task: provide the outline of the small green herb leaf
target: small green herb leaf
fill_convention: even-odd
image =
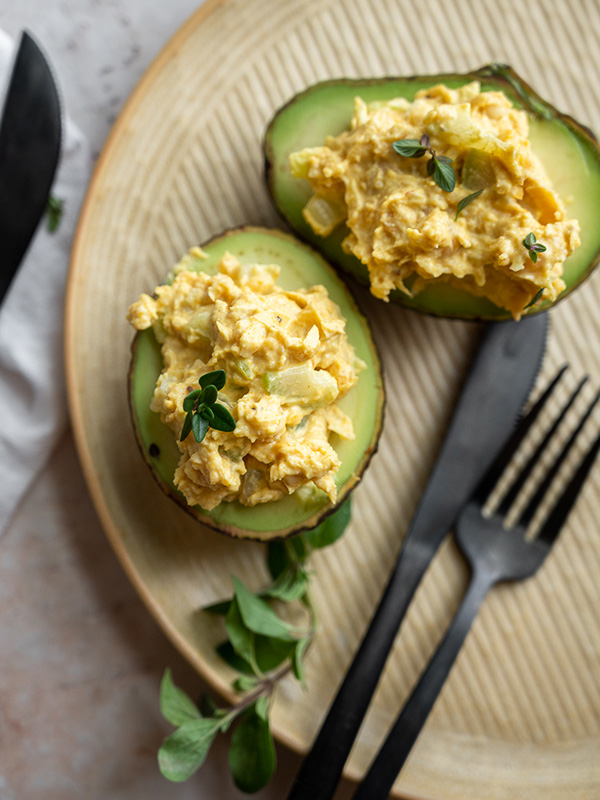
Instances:
[[[304,534],[300,534],[293,537],[286,542],[289,546],[290,552],[289,557],[292,559],[290,563],[295,564],[302,563],[307,559],[310,554],[310,548]]]
[[[51,195],[48,199],[46,210],[47,226],[49,232],[54,233],[58,228],[62,219],[64,208],[64,201]]]
[[[457,208],[455,219],[458,219],[459,214],[483,192],[485,188],[483,188],[466,196],[458,203]]]
[[[271,587],[266,591],[265,595],[272,598],[276,598],[286,602],[292,602],[300,598],[306,593],[309,581],[308,574],[301,568],[294,568],[292,567],[285,570],[280,574]]]
[[[237,654],[229,640],[222,642],[216,649],[218,654],[227,664],[238,672],[247,675],[254,674],[255,667],[263,674],[268,673],[275,669],[291,655],[295,643],[257,635],[253,635],[252,643],[254,666],[251,665]]]
[[[199,379],[199,383],[202,388],[205,388],[211,385],[215,387],[215,389],[220,390],[225,386],[226,380],[226,374],[224,370],[220,369],[205,374]]]
[[[192,430],[192,425],[194,416],[191,410],[187,412],[181,432],[180,441],[184,441]]]
[[[298,641],[295,646],[292,658],[292,671],[297,680],[304,686],[305,680],[303,661],[304,655],[310,640],[307,638],[303,638]]]
[[[350,498],[324,520],[320,525],[304,534],[307,541],[312,549],[318,549],[326,547],[332,544],[340,538],[344,532],[351,519],[351,499]]]
[[[195,440],[199,443],[201,443],[205,437],[210,423],[204,417],[201,413],[195,413],[192,418],[192,429]]]
[[[253,668],[247,661],[236,653],[230,640],[228,639],[217,646],[216,651],[226,664],[238,672],[244,674],[253,674]]]
[[[287,552],[285,543],[281,541],[268,542],[267,551],[267,564],[271,577],[275,580],[285,571],[289,564]]]
[[[447,156],[437,155],[431,144],[428,136],[425,133],[420,140],[413,139],[397,140],[391,144],[395,152],[402,156],[413,158],[419,158],[428,153],[431,157],[427,163],[426,170],[428,176],[433,176],[435,182],[443,191],[450,192],[454,190],[456,182],[456,176],[452,167],[453,160]]]
[[[237,598],[234,599],[226,616],[226,630],[234,650],[238,655],[251,665],[255,665],[254,644],[254,634],[246,624],[242,616]]]
[[[210,425],[211,422],[214,418],[214,412],[212,408],[203,404],[198,410],[199,415],[203,417]]]
[[[204,395],[202,399],[203,403],[207,406],[212,406],[216,402],[218,394],[217,389],[214,385],[210,384],[203,389],[203,393]]]
[[[427,146],[424,146],[421,141],[414,139],[406,139],[404,140],[400,140],[393,142],[392,146],[396,153],[404,157],[413,158],[421,158],[427,151]]]
[[[253,793],[258,791],[268,783],[275,770],[276,764],[276,756],[274,744],[269,725],[268,717],[263,717],[252,707],[242,718],[233,732],[229,754],[229,764],[236,786],[241,790],[247,793]]]
[[[294,627],[281,619],[265,601],[249,591],[239,579],[234,575],[233,580],[235,596],[235,601],[244,624],[249,631],[266,636],[281,639],[285,641],[295,640],[291,633]]]
[[[450,160],[441,162],[441,157],[434,157],[435,166],[433,174],[434,182],[444,191],[451,192],[455,189],[456,177]]]
[[[172,735],[165,739],[158,753],[158,761],[160,770],[164,777],[175,782],[183,782],[195,773],[205,760],[211,745],[221,726],[218,720],[211,718],[201,718],[196,720],[189,721],[180,726]]]
[[[233,682],[233,686],[234,690],[240,693],[244,693],[252,690],[256,688],[258,684],[258,680],[256,677],[247,675],[242,675]]]
[[[192,411],[202,392],[202,390],[198,389],[188,393],[184,399],[182,404],[183,410],[187,412]]]
[[[529,256],[533,263],[537,263],[538,253],[546,252],[546,247],[542,244],[538,242],[534,233],[530,232],[524,239],[522,242],[525,247],[529,251]]]
[[[262,673],[269,673],[278,667],[291,657],[295,645],[295,641],[284,641],[277,637],[268,637],[257,635],[255,637],[255,658],[257,666]]]
[[[225,406],[216,403],[211,407],[214,415],[211,421],[211,427],[219,431],[230,432],[235,429],[236,423],[234,418]]]
[[[529,303],[525,306],[525,308],[529,308],[536,304],[541,297],[542,297],[544,290],[544,288],[540,288],[539,290]]]
[[[256,701],[255,705],[255,709],[258,716],[263,720],[267,720],[270,702],[270,697],[267,695],[263,695]]]
[[[174,725],[178,726],[190,721],[201,717],[200,712],[196,705],[187,694],[173,683],[171,670],[167,667],[162,679],[160,689],[160,706],[161,712],[166,719]]]

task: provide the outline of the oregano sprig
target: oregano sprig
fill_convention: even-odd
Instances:
[[[236,423],[233,417],[226,407],[221,404],[217,403],[218,391],[224,387],[226,382],[226,374],[224,370],[220,369],[205,374],[199,378],[200,389],[190,391],[186,396],[183,402],[183,409],[186,413],[180,439],[183,442],[191,432],[198,443],[202,442],[205,437],[209,427],[229,433],[235,429]]]
[[[240,700],[229,708],[218,707],[210,697],[205,695],[198,704],[174,684],[170,670],[166,670],[161,683],[160,704],[163,716],[177,728],[159,748],[158,761],[162,774],[171,781],[184,781],[201,767],[216,736],[234,724],[229,753],[229,765],[235,783],[240,790],[249,793],[257,792],[268,783],[276,768],[275,750],[269,722],[269,711],[274,690],[281,679],[290,673],[304,685],[304,657],[316,631],[316,611],[310,595],[310,574],[306,563],[313,551],[333,544],[343,533],[351,517],[350,500],[346,502],[316,528],[286,540],[268,543],[267,564],[272,581],[267,587],[253,593],[238,577],[232,577],[233,596],[205,608],[206,612],[222,617],[227,638],[216,647],[217,654],[238,673],[231,686],[240,696]],[[308,621],[302,625],[289,623],[285,607],[293,603],[304,609]]]
[[[537,263],[538,253],[546,252],[546,247],[542,244],[538,242],[534,233],[530,232],[524,239],[522,243],[529,252],[529,256],[533,263]]]
[[[446,156],[438,155],[433,147],[427,134],[423,134],[420,140],[412,139],[396,140],[392,145],[395,152],[404,157],[413,158],[420,158],[428,153],[431,156],[427,163],[427,174],[433,177],[434,181],[443,191],[450,192],[454,190],[456,182],[456,176],[452,166],[453,160]]]

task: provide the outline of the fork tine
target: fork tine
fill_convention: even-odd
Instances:
[[[576,427],[549,469],[538,487],[519,517],[518,524],[526,527],[530,524],[545,495],[559,470],[570,452],[584,425],[587,420],[600,399],[600,390],[589,404]]]
[[[521,469],[518,475],[499,503],[497,513],[503,515],[507,514],[541,457],[555,433],[560,424],[582,389],[589,376],[584,376],[570,396],[535,450]]]
[[[590,447],[582,461],[553,508],[536,537],[550,546],[557,537],[581,489],[600,450],[600,433]]]
[[[474,499],[482,503],[486,500],[515,454],[517,450],[553,392],[569,365],[563,365],[538,399],[531,407],[527,414],[521,418],[515,430],[502,450],[489,469],[475,491]]]

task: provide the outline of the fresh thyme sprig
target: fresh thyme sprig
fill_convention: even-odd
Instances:
[[[524,239],[522,242],[525,247],[529,252],[529,256],[533,263],[537,263],[538,253],[546,251],[546,247],[542,244],[538,242],[534,233],[530,232]]]
[[[305,683],[303,660],[316,631],[316,612],[310,594],[310,574],[306,562],[313,551],[335,543],[343,533],[351,517],[350,500],[346,502],[315,529],[286,540],[268,543],[267,562],[273,583],[258,592],[252,592],[236,577],[232,577],[234,593],[232,597],[207,607],[205,611],[223,618],[227,639],[215,648],[219,656],[239,674],[231,685],[241,698],[229,708],[218,707],[207,694],[197,704],[173,683],[170,669],[166,670],[161,684],[160,703],[163,716],[176,727],[175,732],[165,739],[158,753],[159,769],[171,781],[184,781],[202,765],[216,736],[234,724],[229,753],[229,764],[236,786],[246,793],[254,793],[267,784],[276,769],[275,749],[270,729],[269,712],[273,693],[282,677],[292,674],[301,684]],[[280,608],[300,604],[308,616],[307,624],[300,627],[291,623],[271,605],[274,600]]]
[[[184,441],[191,432],[198,443],[202,442],[205,437],[209,427],[229,433],[235,429],[236,423],[230,412],[222,405],[217,402],[218,390],[222,389],[226,382],[226,372],[221,369],[204,374],[199,380],[200,388],[189,392],[183,402],[183,410],[187,412],[181,432],[180,441]]]
[[[428,152],[431,157],[427,163],[427,174],[432,177],[436,183],[443,191],[450,192],[454,190],[456,182],[456,176],[454,170],[451,165],[454,162],[449,157],[438,155],[433,147],[427,134],[423,134],[420,140],[412,139],[396,140],[392,145],[396,153],[402,156],[410,158],[420,158]]]

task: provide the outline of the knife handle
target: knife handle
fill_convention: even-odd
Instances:
[[[405,546],[398,559],[377,608],[351,665],[342,683],[308,755],[301,766],[287,800],[331,800],[341,776],[344,766],[383,670],[400,625],[416,589],[431,559],[431,553]]]

